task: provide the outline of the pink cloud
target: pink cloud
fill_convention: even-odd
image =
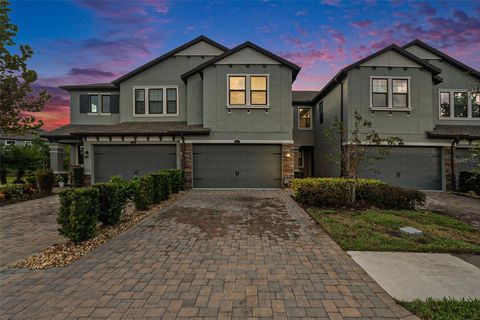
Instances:
[[[336,57],[331,53],[329,51],[327,47],[323,49],[311,49],[304,51],[300,51],[288,52],[281,54],[285,59],[290,60],[303,67],[312,65],[318,62],[329,61],[333,61]]]
[[[366,28],[370,27],[372,25],[372,21],[370,20],[358,20],[360,21],[355,21],[350,23],[352,26],[359,29]]]

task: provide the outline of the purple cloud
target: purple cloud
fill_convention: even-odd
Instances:
[[[352,26],[359,29],[366,28],[370,27],[372,25],[372,21],[370,20],[358,20],[360,21],[355,21],[350,23]]]
[[[88,68],[71,68],[70,72],[68,74],[73,76],[84,75],[95,77],[114,77],[115,73],[98,69]]]
[[[437,9],[430,4],[426,2],[422,2],[418,4],[419,9],[419,13],[426,16],[432,16],[436,14],[437,13]]]

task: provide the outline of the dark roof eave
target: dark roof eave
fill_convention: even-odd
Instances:
[[[183,136],[192,135],[210,135],[210,130],[200,130],[198,131],[173,131],[151,132],[116,132],[112,133],[106,132],[72,132],[70,136],[178,136],[185,135]]]
[[[57,87],[66,91],[77,90],[119,90],[119,87],[115,85],[111,84],[98,84],[100,85],[94,84],[86,84],[82,85],[65,85]]]
[[[480,140],[480,136],[477,136],[465,134],[453,134],[455,133],[450,134],[440,133],[436,133],[429,131],[427,131],[427,137],[430,138],[447,139],[445,138],[452,139],[456,139],[475,140]]]
[[[412,45],[416,45],[427,51],[436,55],[442,58],[449,63],[462,70],[467,72],[475,78],[480,79],[480,72],[446,54],[441,51],[434,48],[422,41],[418,39],[416,39],[402,46],[403,49],[405,49],[412,46]]]
[[[212,45],[225,52],[229,50],[228,48],[202,35],[170,51],[159,57],[144,64],[130,72],[112,81],[113,84],[117,85],[122,82],[140,73],[161,62],[171,57],[177,53],[198,43],[204,41]]]

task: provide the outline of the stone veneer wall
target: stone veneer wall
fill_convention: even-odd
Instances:
[[[283,187],[288,188],[292,187],[291,186],[291,182],[294,176],[294,145],[292,144],[282,144],[282,183]],[[284,182],[288,181],[288,183]]]
[[[184,154],[182,154],[182,161],[184,166],[185,176],[185,185],[186,189],[189,189],[193,187],[192,183],[193,179],[192,174],[193,162],[193,145],[190,143],[184,143]]]
[[[445,174],[446,184],[446,188],[447,190],[451,190],[455,189],[454,183],[454,179],[452,169],[452,155],[451,150],[452,152],[452,147],[443,147],[444,164]]]

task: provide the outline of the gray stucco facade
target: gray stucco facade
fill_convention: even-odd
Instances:
[[[237,168],[226,162],[225,151],[233,152],[233,159],[254,162],[282,160],[274,165],[282,170],[257,180],[264,181],[275,177],[275,181],[264,185],[288,185],[293,175],[302,176],[339,177],[343,169],[337,155],[342,142],[347,145],[350,138],[348,134],[342,140],[338,136],[333,144],[324,137],[325,130],[332,127],[337,117],[350,131],[353,127],[355,111],[372,123],[372,128],[382,136],[402,137],[404,149],[395,149],[393,153],[405,157],[408,167],[389,168],[388,159],[383,162],[392,177],[378,176],[394,183],[397,176],[404,183],[427,165],[429,157],[438,158],[439,169],[429,173],[432,181],[441,181],[440,188],[444,189],[452,185],[455,169],[449,161],[456,158],[453,147],[468,148],[472,139],[467,135],[460,139],[445,133],[454,127],[459,133],[465,128],[474,133],[479,129],[480,119],[442,119],[439,115],[439,90],[470,90],[476,86],[480,77],[478,72],[416,42],[402,48],[392,45],[343,69],[320,91],[292,92],[292,84],[301,68],[250,42],[229,49],[205,37],[199,37],[107,84],[75,85],[62,87],[70,92],[71,124],[46,135],[54,142],[75,145],[72,152],[73,165],[81,165],[95,183],[95,162],[102,161],[101,168],[109,168],[108,161],[115,161],[115,150],[136,150],[145,158],[150,148],[109,148],[96,146],[147,145],[171,145],[157,150],[175,150],[176,161],[162,159],[157,153],[158,162],[184,169],[191,186],[208,184],[206,177],[199,177],[198,173],[232,169],[238,182],[231,185],[241,186],[246,174],[258,174],[242,165]],[[102,95],[119,95],[119,113],[99,113],[80,112],[80,96],[85,94]],[[135,109],[135,89],[144,90],[146,100],[149,90],[163,88],[164,114],[136,114]],[[389,105],[380,108],[372,106],[372,82],[374,78],[386,79],[389,84],[387,96]],[[245,77],[245,87],[239,91],[245,96],[245,103],[239,105],[229,104],[229,80],[230,76]],[[391,107],[393,96],[392,86],[395,79],[402,79],[408,82],[407,106],[401,108]],[[254,105],[249,98],[255,90],[250,83],[252,77],[266,77],[265,103]],[[176,113],[165,114],[167,89],[176,89]],[[124,162],[130,173],[143,171],[136,167],[141,166],[142,158],[125,157]],[[423,183],[420,177],[408,187],[439,185],[434,183]],[[265,150],[277,150],[274,155],[262,155],[257,145],[265,145]],[[210,168],[196,166],[192,159],[204,159],[202,163],[217,166]],[[299,109],[304,110],[302,122],[309,121],[310,127],[300,127]],[[207,150],[218,153],[218,156],[200,157]],[[139,130],[144,125],[152,130]],[[246,147],[234,148],[239,144]]]

